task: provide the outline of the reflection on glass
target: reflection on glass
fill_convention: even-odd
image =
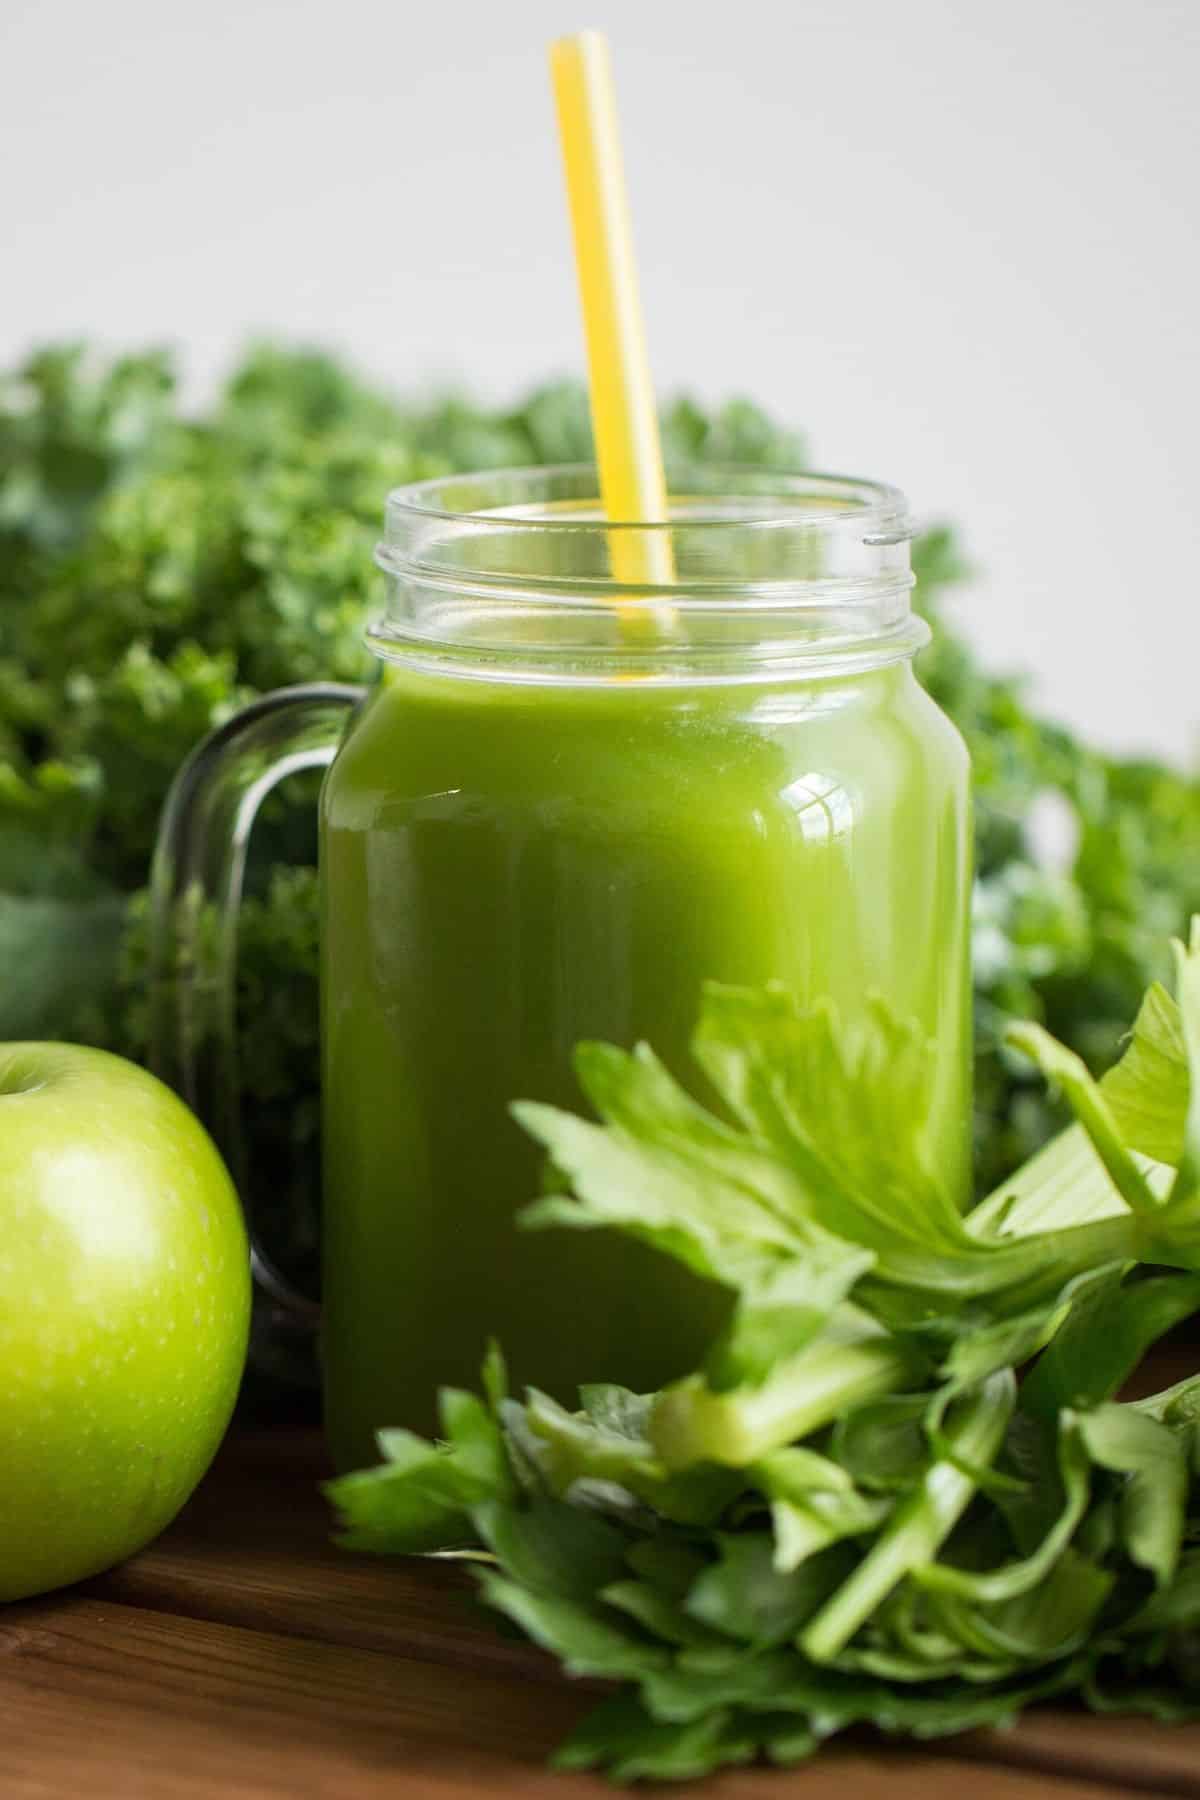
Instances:
[[[832,776],[810,771],[799,776],[783,790],[782,797],[795,813],[802,835],[806,842],[823,842],[844,835],[853,825],[853,806],[847,790]]]

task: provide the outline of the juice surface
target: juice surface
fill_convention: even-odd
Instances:
[[[501,1340],[516,1384],[532,1382],[571,1402],[580,1380],[615,1380],[644,1391],[695,1365],[725,1306],[721,1295],[647,1249],[608,1232],[517,1231],[513,1215],[540,1190],[541,1154],[507,1115],[516,1096],[580,1106],[570,1064],[578,1039],[648,1040],[676,1073],[693,1082],[687,1049],[704,979],[785,983],[805,1002],[829,995],[846,1018],[859,1016],[873,992],[922,1023],[940,1051],[929,1125],[943,1171],[965,1198],[969,1155],[968,808],[965,748],[904,663],[848,677],[725,684],[528,683],[391,668],[354,723],[325,784],[322,808],[326,1421],[340,1466],[372,1460],[372,1432],[383,1425],[430,1429],[438,1384],[474,1385],[487,1336]]]

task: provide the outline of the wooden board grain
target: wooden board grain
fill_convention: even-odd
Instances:
[[[368,1795],[399,1791],[397,1777],[421,1778],[408,1792],[541,1792],[543,1755],[577,1715],[579,1703],[570,1693],[477,1673],[467,1682],[461,1673],[411,1657],[384,1655],[74,1597],[11,1611],[0,1624],[0,1711],[0,1792],[61,1794],[181,1796],[231,1794]]]
[[[986,1733],[961,1748],[960,1754],[977,1754],[1011,1767],[1024,1769],[1037,1778],[1055,1774],[1107,1783],[1121,1793],[1175,1796],[1179,1800],[1200,1800],[1200,1726],[1165,1724],[1140,1717],[1098,1717],[1081,1710],[1033,1709],[1011,1731]]]
[[[396,1800],[479,1800],[482,1795],[521,1795],[536,1800],[598,1800],[614,1790],[593,1776],[553,1774],[544,1767],[545,1754],[579,1711],[578,1696],[511,1676],[462,1673],[413,1658],[171,1616],[82,1597],[11,1608],[0,1623],[0,1792],[9,1800],[207,1800],[275,1800],[370,1800],[386,1795]],[[835,1750],[801,1771],[732,1771],[687,1790],[704,1800],[999,1800],[1112,1800],[1112,1788],[1092,1782],[1024,1774],[901,1749],[874,1752]]]

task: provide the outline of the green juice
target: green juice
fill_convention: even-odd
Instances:
[[[326,782],[322,803],[325,1204],[324,1357],[328,1434],[341,1467],[369,1460],[377,1427],[430,1428],[439,1384],[474,1385],[486,1338],[500,1339],[517,1383],[533,1382],[568,1400],[581,1380],[614,1380],[644,1391],[694,1366],[724,1311],[722,1294],[616,1234],[519,1231],[514,1217],[541,1187],[540,1153],[508,1116],[509,1101],[523,1096],[578,1106],[570,1053],[580,1038],[650,1042],[676,1072],[693,1081],[687,1050],[704,980],[786,983],[804,1002],[830,996],[847,1019],[861,1015],[872,993],[921,1022],[940,1048],[928,1116],[932,1147],[949,1182],[966,1197],[969,1149],[968,814],[966,756],[960,739],[902,661],[851,675],[740,681],[516,680],[392,666],[355,720]]]

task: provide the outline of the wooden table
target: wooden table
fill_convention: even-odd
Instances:
[[[552,1774],[542,1761],[589,1700],[536,1651],[500,1638],[477,1611],[468,1578],[451,1564],[383,1562],[333,1551],[316,1481],[321,1471],[320,1445],[312,1432],[282,1430],[232,1438],[194,1500],[164,1538],[123,1567],[76,1590],[0,1611],[0,1795],[3,1800],[216,1800],[271,1796],[455,1800],[501,1794],[574,1800],[614,1793],[597,1777]],[[1110,1800],[1117,1794],[1200,1796],[1200,1730],[1044,1710],[1009,1732],[983,1732],[935,1749],[892,1748],[868,1737],[827,1749],[815,1763],[795,1771],[737,1770],[678,1792],[723,1800]]]

